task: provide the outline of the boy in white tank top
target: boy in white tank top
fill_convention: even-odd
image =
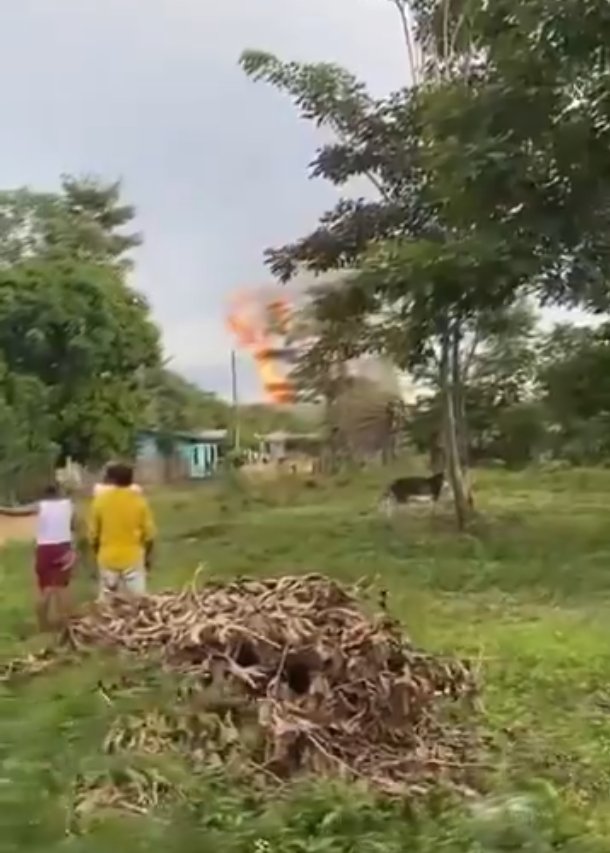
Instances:
[[[64,623],[69,614],[68,588],[71,578],[75,557],[72,539],[74,527],[74,508],[71,500],[61,495],[57,485],[53,484],[46,489],[43,499],[39,503],[37,520],[35,566],[39,593],[37,608],[38,621],[41,630],[48,630]],[[57,620],[52,620],[51,613],[54,608]]]

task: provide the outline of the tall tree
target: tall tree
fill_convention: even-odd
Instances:
[[[142,243],[140,235],[130,231],[129,227],[135,215],[134,207],[121,201],[121,186],[119,182],[107,183],[92,177],[78,178],[66,176],[62,179],[60,193],[43,193],[24,189],[0,192],[0,263],[15,263],[27,258],[70,259],[109,266],[123,271],[132,264],[128,252]]]
[[[291,361],[293,365],[289,378],[295,385],[299,399],[317,404],[322,407],[331,467],[336,467],[340,458],[350,459],[363,453],[382,452],[384,459],[392,458],[400,417],[398,390],[395,382],[378,383],[359,372],[358,360],[373,349],[378,334],[367,313],[366,294],[355,287],[345,287],[340,280],[310,287],[308,298],[293,319],[289,336]]]
[[[529,303],[517,303],[506,310],[480,315],[475,327],[465,329],[457,356],[462,380],[460,402],[462,406],[460,415],[465,420],[459,435],[466,445],[460,450],[475,462],[484,458],[498,457],[515,464],[528,461],[541,447],[545,426],[544,414],[539,402],[538,364],[539,336],[536,314]],[[428,450],[439,432],[441,416],[440,391],[437,355],[434,361],[421,367],[416,374],[420,387],[427,392],[421,395],[412,414],[412,431],[419,446]],[[508,427],[515,440],[506,434]]]
[[[70,455],[83,462],[99,461],[108,454],[131,451],[135,429],[142,424],[146,400],[145,373],[160,362],[159,332],[151,320],[146,301],[126,284],[124,272],[129,262],[127,252],[140,241],[126,229],[135,214],[132,207],[121,202],[119,184],[64,177],[59,193],[42,193],[23,190],[0,193],[0,356],[12,380],[4,385],[5,423],[23,414],[23,404],[10,388],[36,390],[38,416],[31,420],[42,441],[52,442],[61,455]],[[6,431],[0,455],[14,453]]]
[[[340,282],[310,288],[305,305],[296,313],[287,339],[296,353],[295,364],[289,377],[296,385],[302,398],[308,401],[323,401],[328,408],[345,386],[348,363],[367,351],[368,329],[361,299],[362,293],[353,288],[344,288]]]
[[[457,57],[476,56],[468,77],[448,74],[439,85],[419,91],[419,110],[428,138],[435,141],[424,152],[434,178],[429,192],[448,223],[461,225],[466,217],[472,228],[507,248],[506,276],[522,268],[545,301],[562,301],[604,311],[607,306],[610,137],[610,87],[607,74],[609,56],[610,14],[606,0],[573,0],[563,3],[541,0],[499,0],[493,3],[470,3],[469,44],[456,43]],[[458,9],[455,3],[415,2],[420,20],[429,21],[444,6]]]
[[[265,80],[291,95],[304,117],[331,127],[337,140],[319,149],[311,172],[342,186],[354,177],[368,177],[377,190],[376,199],[342,200],[309,237],[267,253],[268,263],[281,280],[289,279],[302,264],[315,272],[339,267],[358,268],[358,283],[370,294],[374,312],[390,314],[404,342],[399,361],[413,368],[438,350],[448,459],[459,525],[463,525],[467,510],[458,443],[459,401],[463,380],[457,355],[466,329],[476,324],[479,316],[507,306],[522,292],[534,291],[541,300],[582,304],[602,310],[607,304],[608,252],[609,105],[607,68],[610,18],[606,2],[589,0],[558,4],[545,0],[499,0],[496,4],[445,0],[396,0],[414,74],[411,85],[385,99],[373,99],[353,76],[333,65],[284,63],[267,54],[248,52],[241,60],[248,75]]]
[[[150,319],[145,300],[127,287],[112,269],[64,261],[33,260],[0,269],[0,353],[10,373],[23,378],[31,377],[45,389],[46,404],[40,414],[41,420],[48,410],[52,416],[52,438],[64,453],[84,462],[98,460],[108,452],[129,450],[142,407],[141,372],[159,362],[159,332]]]
[[[130,226],[135,214],[135,208],[121,201],[121,182],[105,183],[93,177],[77,178],[66,176],[62,179],[61,203],[66,215],[59,215],[55,221],[49,222],[48,244],[61,252],[67,250],[83,260],[125,268],[131,266],[130,251],[141,244],[141,236],[134,232],[126,233],[125,228]]]
[[[353,76],[336,66],[283,63],[268,54],[246,53],[241,61],[250,76],[266,79],[290,94],[306,117],[331,126],[338,140],[320,148],[312,166],[313,173],[341,186],[358,177],[367,177],[377,190],[377,199],[341,200],[334,210],[324,215],[316,232],[292,244],[266,253],[273,273],[285,282],[303,266],[317,273],[333,269],[360,270],[351,288],[365,295],[355,313],[372,315],[384,321],[395,346],[394,355],[400,367],[409,368],[429,358],[435,346],[440,352],[439,370],[443,380],[447,453],[459,525],[464,526],[468,509],[466,489],[460,465],[455,401],[452,392],[457,377],[452,355],[462,335],[462,323],[472,318],[482,303],[488,309],[501,305],[509,296],[488,285],[496,279],[501,258],[496,246],[477,239],[477,234],[446,233],[427,191],[428,176],[421,163],[422,134],[413,91],[405,89],[385,99],[373,99]]]

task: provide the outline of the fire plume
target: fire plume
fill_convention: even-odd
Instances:
[[[294,385],[283,374],[277,362],[286,360],[286,350],[283,339],[287,333],[292,312],[288,301],[284,298],[264,299],[259,291],[244,291],[237,292],[231,299],[227,319],[227,325],[240,347],[250,352],[254,359],[262,386],[268,399],[275,404],[289,404],[295,402],[296,396]]]

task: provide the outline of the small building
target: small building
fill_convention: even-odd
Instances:
[[[259,455],[262,461],[279,464],[287,461],[305,463],[319,457],[322,440],[320,435],[316,433],[293,433],[282,431],[279,431],[256,436],[259,442]]]
[[[202,480],[213,476],[224,456],[228,431],[224,429],[205,430],[194,432],[175,431],[171,433],[150,429],[140,431],[137,438],[136,449],[136,478],[138,482],[145,483],[177,482],[192,480]]]

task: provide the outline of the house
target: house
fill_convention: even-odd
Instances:
[[[136,478],[138,482],[147,483],[173,482],[191,480],[202,480],[212,476],[217,469],[224,455],[228,431],[224,429],[206,430],[194,432],[186,432],[178,431],[169,433],[152,429],[139,431],[136,444]]]
[[[263,461],[278,464],[286,462],[295,464],[299,467],[306,463],[310,463],[319,456],[322,442],[321,436],[317,433],[293,433],[282,431],[278,431],[267,434],[256,436],[259,443],[259,458]]]

